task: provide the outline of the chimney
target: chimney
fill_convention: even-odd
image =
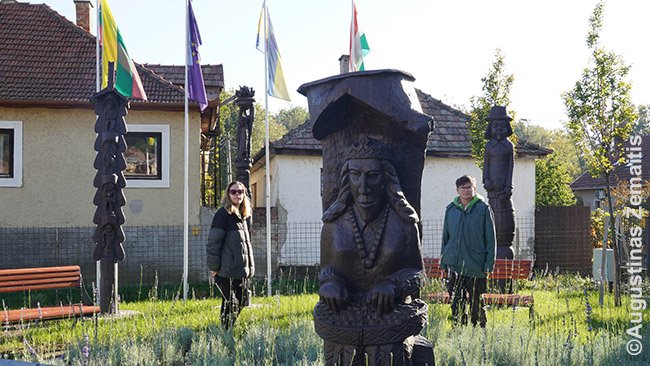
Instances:
[[[351,56],[343,54],[345,55],[341,55],[339,59],[340,65],[340,74],[344,74],[349,72],[349,61],[350,57]]]
[[[92,10],[93,6],[90,0],[73,0],[75,4],[76,10],[76,24],[83,29],[90,33],[95,33],[91,31],[91,20]]]

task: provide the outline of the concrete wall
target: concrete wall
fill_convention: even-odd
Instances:
[[[92,226],[92,219],[95,209],[92,200],[96,190],[92,185],[96,171],[93,167],[95,152],[93,148],[95,137],[94,129],[95,115],[92,109],[0,108],[0,121],[22,121],[23,131],[23,183],[21,187],[0,187],[0,226],[17,227]],[[166,188],[128,188],[124,190],[128,203],[124,208],[127,225],[180,225],[183,221],[183,113],[131,110],[126,117],[126,124],[149,124],[170,125],[170,186]],[[199,148],[200,138],[200,123],[198,112],[190,115],[190,149],[189,170],[190,224],[199,224],[200,186]]]
[[[271,158],[272,182],[271,206],[282,206],[287,212],[287,222],[305,222],[320,221],[322,214],[320,187],[320,177],[322,165],[322,158],[318,156],[302,156],[280,155]],[[422,220],[443,219],[445,206],[457,195],[454,183],[457,178],[464,174],[471,174],[477,179],[478,193],[486,197],[487,195],[481,183],[482,173],[470,158],[448,158],[428,157],[425,162],[422,183]],[[513,202],[517,216],[526,217],[534,217],[535,183],[535,166],[533,158],[518,158],[513,173]],[[264,169],[259,169],[252,173],[251,183],[257,183],[259,197],[255,207],[264,207]]]
[[[576,190],[574,192],[575,196],[581,198],[584,206],[589,207],[592,212],[599,207],[605,210],[607,206],[606,199],[601,200],[596,198],[596,190]],[[600,206],[596,207],[596,202],[600,202]]]
[[[487,199],[487,194],[483,187],[482,180],[482,172],[471,158],[450,158],[428,157],[425,162],[422,183],[422,220],[443,219],[445,208],[457,194],[454,181],[463,174],[468,174],[476,178],[477,182],[478,193]],[[516,215],[520,217],[534,217],[535,203],[535,164],[533,158],[516,158],[513,173],[513,202]]]
[[[253,207],[266,207],[265,175],[266,173],[264,165],[261,169],[253,170],[251,172],[250,183],[251,187],[256,183],[256,197],[253,197],[252,202]],[[272,156],[270,159],[270,176],[271,186],[270,199],[272,208],[276,206],[278,188],[275,182],[278,175],[278,161],[277,156]]]

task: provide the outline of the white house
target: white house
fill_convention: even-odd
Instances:
[[[284,265],[311,265],[319,263],[320,227],[322,211],[321,198],[322,153],[320,142],[312,137],[313,121],[308,121],[270,144],[270,198],[272,207],[277,207],[279,226],[286,225],[286,236],[281,236],[278,261]],[[422,112],[434,117],[435,129],[429,138],[422,181],[421,216],[423,231],[423,245],[425,256],[439,256],[440,234],[445,207],[456,194],[454,181],[463,174],[469,174],[477,178],[480,195],[488,196],[480,183],[482,173],[471,156],[470,139],[467,123],[469,116],[416,89]],[[532,238],[534,234],[535,185],[535,160],[550,153],[549,149],[519,141],[517,148],[513,178],[513,201],[519,229],[517,242],[514,246],[515,256],[532,256]],[[261,151],[255,158],[251,175],[251,189],[254,207],[265,207],[265,152]]]

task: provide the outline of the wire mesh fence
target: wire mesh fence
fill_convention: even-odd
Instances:
[[[95,245],[92,238],[94,227],[24,227],[20,228],[0,228],[0,246],[4,253],[0,268],[16,268],[71,265],[81,265],[85,281],[95,280],[96,270],[92,255]],[[130,226],[124,225],[126,259],[119,264],[119,275],[121,283],[152,283],[156,277],[159,282],[181,283],[183,271],[183,247],[184,235],[182,226]],[[274,280],[282,272],[292,268],[294,275],[300,267],[315,276],[320,260],[320,246],[321,222],[292,222],[288,223],[272,223],[271,228],[271,240],[268,244],[266,227],[256,224],[251,230],[251,239],[253,244],[256,264],[256,276],[266,278],[269,274],[267,263],[270,243],[271,275]],[[205,281],[208,276],[205,254],[205,246],[210,226],[190,226],[189,231],[188,277],[190,281]],[[532,258],[534,254],[534,220],[527,218],[519,218],[513,248],[516,258]],[[422,245],[424,257],[440,257],[442,220],[422,221]]]

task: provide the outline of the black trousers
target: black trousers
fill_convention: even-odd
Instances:
[[[478,278],[465,276],[452,272],[449,277],[448,288],[451,298],[452,317],[455,324],[461,324],[466,325],[468,316],[466,308],[469,301],[469,305],[472,325],[476,326],[477,322],[481,327],[485,327],[486,323],[486,315],[484,307],[484,302],[481,296],[486,292],[487,282],[487,278]]]
[[[240,279],[224,278],[217,276],[215,278],[215,283],[222,298],[221,311],[221,324],[226,329],[232,328],[242,308],[247,305],[248,299],[248,280],[244,279]]]

